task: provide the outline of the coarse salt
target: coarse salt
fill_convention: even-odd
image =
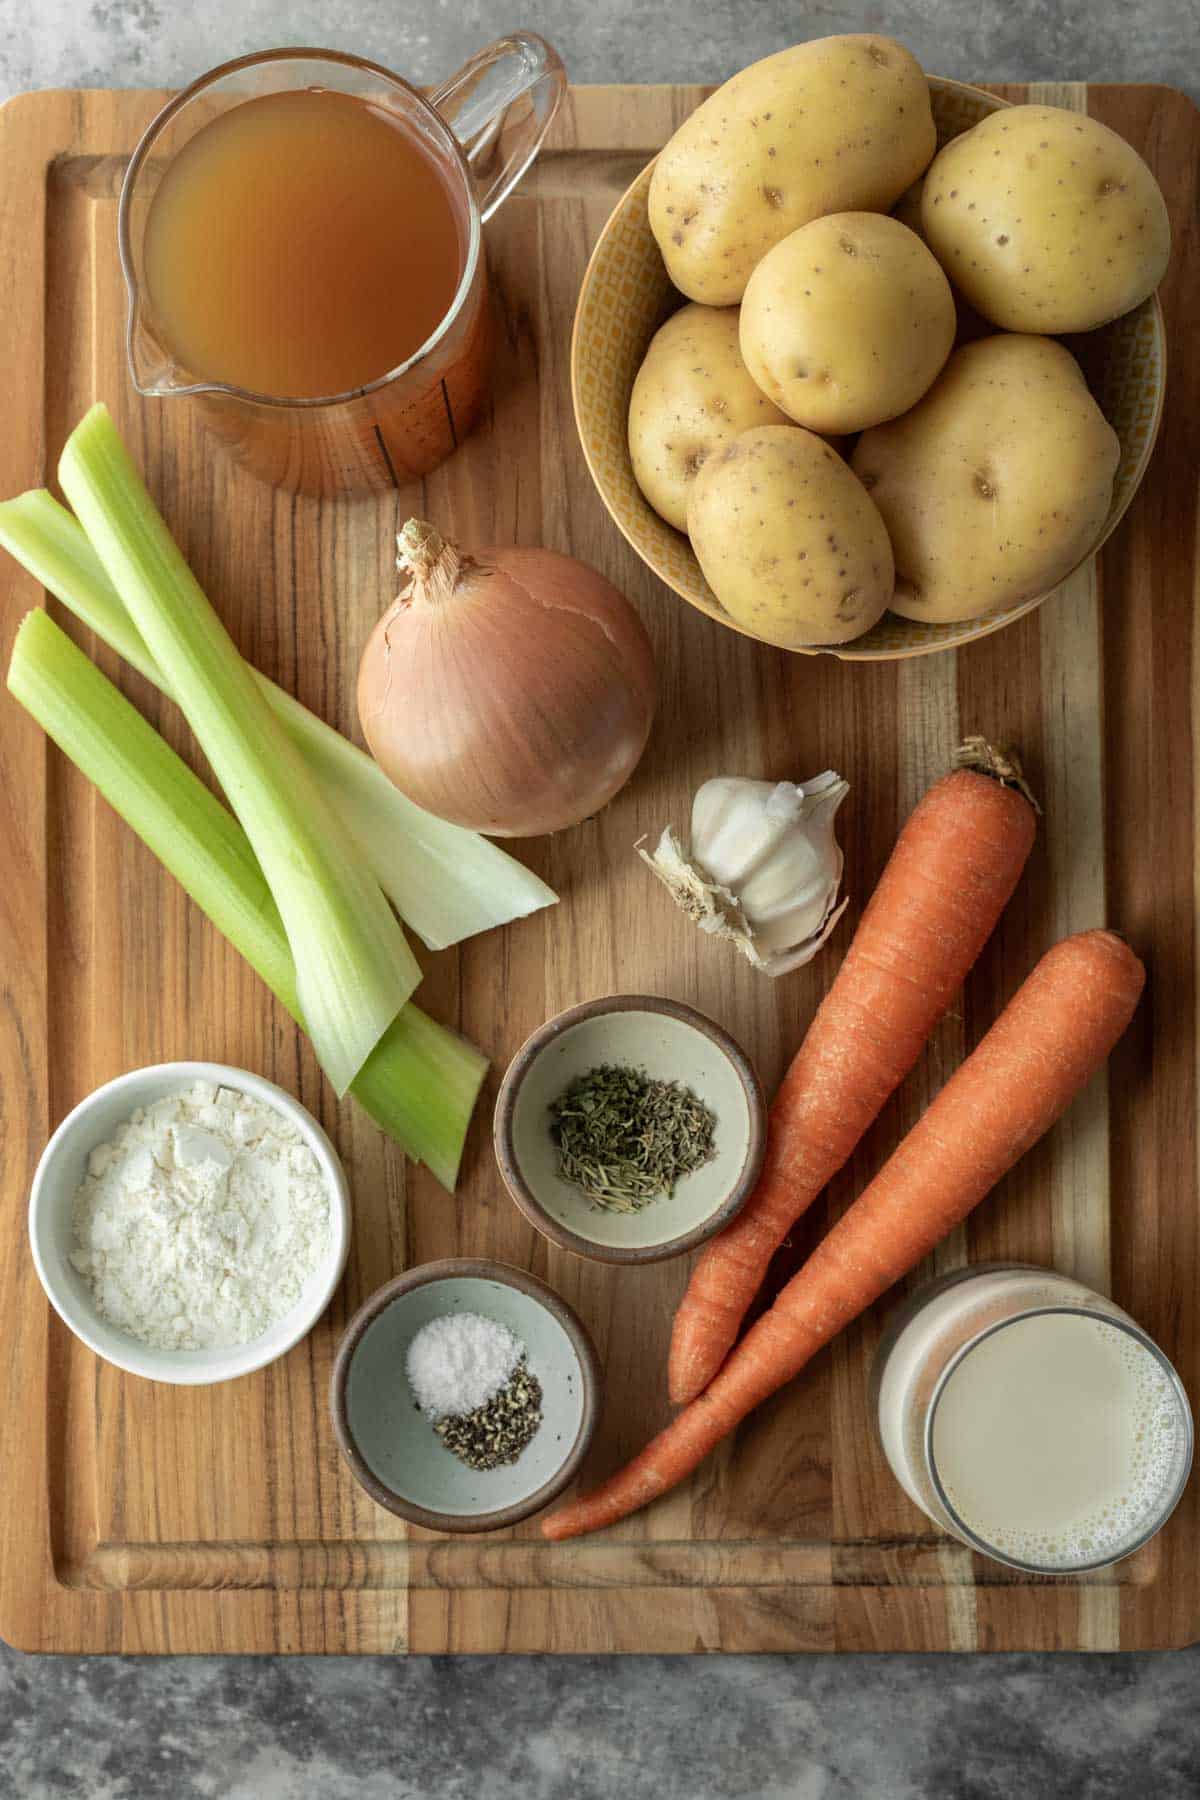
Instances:
[[[434,1422],[445,1416],[463,1416],[482,1406],[503,1388],[525,1354],[524,1346],[506,1326],[474,1312],[452,1312],[431,1320],[414,1335],[408,1350],[406,1364],[408,1380],[419,1409]]]

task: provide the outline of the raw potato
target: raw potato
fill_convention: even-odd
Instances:
[[[786,424],[786,420],[751,377],[742,360],[738,340],[738,310],[688,304],[668,320],[654,336],[634,383],[629,410],[629,444],[635,479],[652,508],[681,532],[687,529],[687,496],[693,477],[710,453],[745,430],[759,424]]]
[[[904,224],[924,241],[924,231],[921,216],[921,206],[925,177],[922,176],[908,188],[892,208],[890,216]]]
[[[874,626],[889,603],[893,584],[893,555],[880,514],[846,463],[820,438],[793,425],[751,429],[708,459],[691,486],[688,520],[693,549],[710,586],[729,615],[756,636],[789,649],[846,642]]]
[[[951,351],[957,326],[951,287],[934,256],[912,231],[895,219],[877,212],[834,213],[805,225],[773,247],[752,272],[741,307],[740,336],[742,356],[753,379],[788,416],[812,431],[848,434],[895,417],[913,407],[937,377]]]
[[[921,200],[925,238],[952,280],[976,309],[995,325],[1013,331],[1051,334],[1090,331],[1131,310],[1156,289],[1170,260],[1170,227],[1164,200],[1153,174],[1129,144],[1095,119],[1063,109],[1028,104],[1000,110],[945,146],[928,171]]]
[[[912,413],[862,434],[851,461],[882,515],[894,548],[897,578],[891,610],[909,619],[938,623],[974,618],[1043,594],[1059,583],[1091,551],[1109,511],[1120,443],[1089,392],[1077,362],[1063,346],[1044,337],[1001,334],[957,349],[935,386]]]
[[[749,66],[729,80],[685,121],[659,154],[649,193],[649,221],[673,283],[692,299],[716,306],[738,303],[754,266],[775,243],[803,224],[826,213],[852,209],[886,211],[929,163],[937,143],[927,85],[920,67],[905,48],[887,37],[866,34],[830,37],[795,46]]]
[[[966,300],[961,293],[952,288],[957,320],[955,347],[983,336],[992,335],[993,328]],[[890,216],[905,224],[921,238],[928,248],[921,217],[921,203],[925,176],[908,189],[892,209]]]

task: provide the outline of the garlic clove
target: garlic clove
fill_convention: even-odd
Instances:
[[[809,782],[797,785],[728,777],[707,781],[694,796],[690,847],[685,851],[668,827],[653,855],[638,850],[684,911],[707,933],[732,940],[755,966],[776,977],[810,961],[829,938],[848,902],[837,904],[844,859],[834,834],[834,819],[849,786],[835,771],[826,771]]]
[[[754,949],[754,939],[745,952],[754,965],[773,977],[781,976],[812,961],[831,935],[849,903],[848,896],[831,909],[818,931],[801,943],[786,951],[763,955]]]
[[[766,806],[782,810],[785,789],[790,810],[789,831],[779,834],[772,852],[737,890],[743,910],[752,923],[758,948],[764,953],[782,952],[823,932],[842,880],[844,858],[834,836],[834,817],[848,791],[848,784],[830,770],[801,787],[780,783]]]
[[[767,863],[775,847],[799,816],[801,804],[798,789],[791,784],[717,777],[703,784],[693,799],[691,826],[692,847],[702,846],[703,862],[713,879],[737,889]]]

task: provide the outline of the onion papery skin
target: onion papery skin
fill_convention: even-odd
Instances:
[[[373,756],[410,800],[445,819],[495,837],[528,837],[564,829],[594,815],[626,783],[641,757],[652,725],[656,693],[653,650],[633,606],[603,576],[572,558],[543,549],[489,548],[464,556],[444,545],[437,567],[418,573],[373,630],[360,664],[358,698],[361,723]]]

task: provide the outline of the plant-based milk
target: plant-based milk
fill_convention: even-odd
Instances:
[[[936,1521],[1017,1565],[1064,1571],[1105,1564],[1127,1553],[1162,1524],[1176,1500],[1190,1457],[1190,1418],[1174,1373],[1124,1313],[1077,1282],[1047,1270],[988,1269],[935,1289],[922,1305],[919,1298],[885,1349],[877,1374],[880,1432],[892,1469],[914,1501]]]

